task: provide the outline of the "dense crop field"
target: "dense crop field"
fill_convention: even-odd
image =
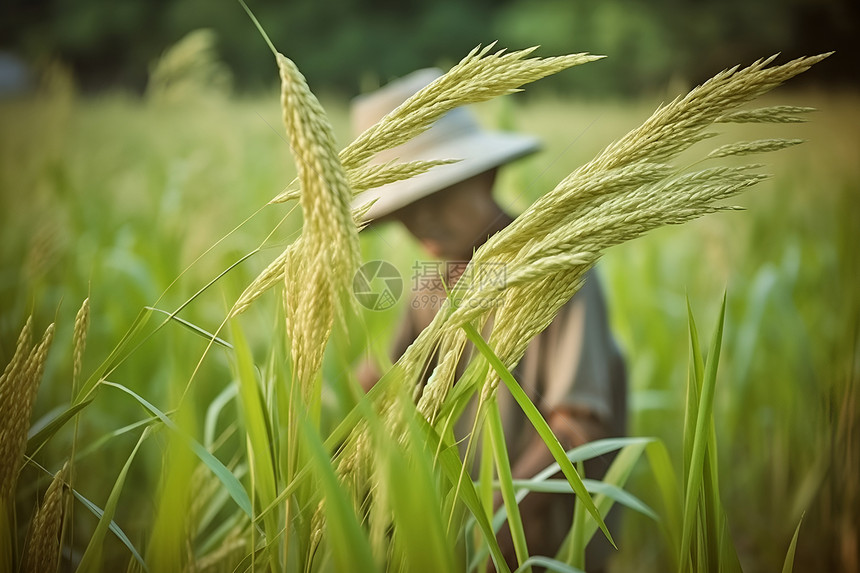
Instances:
[[[745,210],[718,213],[684,226],[666,228],[610,250],[599,266],[611,305],[612,325],[627,357],[631,380],[631,434],[661,439],[680,475],[689,350],[687,298],[694,309],[706,349],[724,290],[727,302],[713,414],[719,462],[719,487],[729,530],[745,572],[779,569],[802,515],[795,570],[857,570],[860,505],[860,415],[857,385],[860,371],[860,97],[851,93],[781,89],[762,103],[817,107],[806,124],[725,126],[727,141],[779,137],[802,137],[807,143],[762,157],[772,178],[730,202]],[[18,333],[31,313],[36,334],[55,321],[56,331],[31,420],[33,435],[68,406],[72,397],[114,349],[146,306],[173,313],[197,328],[215,333],[244,287],[300,233],[301,215],[292,204],[266,205],[295,175],[275,93],[242,98],[204,92],[144,99],[124,93],[78,96],[66,74],[55,68],[38,95],[0,102],[0,364],[12,360]],[[230,538],[215,533],[232,514],[225,506],[226,494],[180,441],[151,423],[152,412],[121,388],[129,389],[167,414],[244,480],[250,470],[238,452],[245,442],[238,419],[248,420],[231,399],[237,373],[230,349],[208,343],[201,331],[164,318],[157,312],[102,376],[118,386],[102,385],[89,405],[35,453],[20,475],[16,500],[18,538],[24,539],[29,516],[74,447],[74,488],[102,508],[145,424],[154,428],[129,467],[113,519],[151,566],[170,560],[171,536],[184,540],[186,523],[164,509],[191,506],[200,529],[192,534],[199,555],[214,556],[206,540],[228,546]],[[659,101],[603,102],[544,96],[490,102],[478,108],[485,125],[533,132],[546,140],[545,152],[503,171],[498,195],[513,212],[519,212],[575,168],[646,118]],[[384,352],[407,297],[387,311],[362,313],[336,329],[325,357],[319,420],[323,438],[358,401],[352,369],[362,354]],[[674,557],[653,519],[628,509],[618,540],[617,570],[666,570]],[[241,318],[242,331],[258,364],[266,363],[271,346],[285,347],[276,312],[278,297],[267,294]],[[425,258],[400,228],[362,233],[362,258],[392,260],[409,283],[411,264]],[[662,501],[652,468],[643,456],[625,487],[660,514]],[[79,560],[99,520],[78,502],[65,534],[72,544],[71,560]],[[74,375],[75,314],[88,297],[90,321],[80,375]],[[323,98],[341,147],[351,139],[346,102],[335,97]],[[122,568],[132,559],[128,549],[109,532],[101,555],[107,571]],[[219,335],[235,344],[234,331],[225,328]]]

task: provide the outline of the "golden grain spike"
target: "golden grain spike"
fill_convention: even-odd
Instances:
[[[489,55],[492,45],[483,48],[479,46],[446,73],[415,94],[373,126],[357,137],[340,155],[343,165],[349,170],[364,164],[380,151],[393,148],[423,133],[438,119],[447,112],[459,106],[486,101],[498,96],[516,92],[523,85],[553,74],[567,68],[593,61],[603,57],[583,53],[547,58],[528,58],[535,48],[506,53],[503,49]]]
[[[668,163],[682,151],[711,137],[707,129],[721,118],[731,117],[737,107],[763,94],[827,56],[821,55],[771,67],[772,57],[747,67],[724,71],[690,93],[658,109],[645,123],[608,147],[592,161],[578,169],[474,253],[472,267],[490,263],[505,265],[510,279],[503,289],[484,287],[454,289],[455,305],[451,312],[442,312],[403,357],[404,362],[424,361],[429,349],[446,345],[459,325],[485,318],[489,307],[496,310],[490,344],[509,369],[516,365],[531,338],[548,325],[559,310],[578,289],[585,272],[593,266],[605,249],[661,226],[682,223],[723,208],[717,203],[764,179],[764,175],[749,172],[752,167],[719,167],[690,172]],[[715,155],[775,150],[794,143],[793,139],[749,144],[733,144],[716,150]],[[788,115],[784,109],[772,117]]]
[[[24,364],[26,354],[31,343],[32,333],[32,316],[29,316],[18,338],[15,351],[11,360],[6,366],[2,375],[0,375],[0,408],[5,407],[9,400],[8,396],[14,387],[13,381],[16,374]],[[2,419],[0,419],[0,424],[2,424]]]
[[[302,239],[300,237],[294,242],[262,271],[242,293],[230,313],[230,317],[236,316],[247,310],[253,302],[274,286],[283,282],[289,260],[292,255],[292,252],[300,248]]]
[[[717,148],[708,154],[708,158],[719,158],[733,156],[738,156],[775,151],[800,144],[805,141],[801,139],[783,139],[766,139],[753,141],[739,142],[725,145]]]
[[[76,385],[80,378],[80,374],[82,369],[83,355],[85,350],[87,333],[88,332],[90,317],[90,303],[89,298],[86,298],[78,312],[75,318],[73,340],[74,345],[73,358],[73,384]]]
[[[453,348],[443,354],[441,359],[434,369],[430,377],[418,403],[418,410],[431,424],[435,423],[440,410],[452,386],[457,366],[462,354],[463,345],[459,344]]]
[[[41,379],[48,351],[54,336],[54,324],[49,326],[39,344],[27,352],[30,324],[29,319],[19,338],[16,353],[0,381],[0,499],[9,500],[13,493],[26,443],[27,432],[33,404]]]
[[[746,110],[729,113],[716,119],[716,123],[801,123],[807,120],[800,115],[816,111],[816,109],[811,107],[787,106],[770,106],[751,110]]]
[[[22,572],[27,573],[39,573],[56,571],[58,566],[60,543],[60,535],[64,513],[66,496],[64,486],[70,463],[66,462],[62,469],[56,474],[50,485],[30,527],[29,539],[23,561]]]
[[[424,173],[437,166],[446,165],[458,162],[458,159],[445,159],[441,160],[404,162],[402,163],[390,162],[382,164],[369,164],[349,171],[350,183],[355,193],[382,186],[391,183],[411,178]]]
[[[335,317],[342,314],[341,306],[351,300],[350,296],[352,280],[360,259],[357,230],[351,211],[352,190],[335,148],[333,130],[323,109],[293,62],[281,54],[276,54],[282,82],[281,99],[284,122],[296,163],[301,189],[301,203],[304,219],[301,245],[288,257],[285,298],[287,327],[290,337],[296,378],[307,393],[322,363],[322,357]]]

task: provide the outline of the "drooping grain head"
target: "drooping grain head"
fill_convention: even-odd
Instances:
[[[16,386],[14,385],[15,376],[23,366],[26,360],[26,356],[31,343],[32,333],[32,316],[29,316],[17,340],[15,351],[11,360],[5,367],[2,375],[0,375],[0,408],[6,407],[10,400],[10,396]]]
[[[285,274],[287,331],[290,335],[295,377],[307,394],[321,366],[323,353],[335,318],[343,313],[343,305],[350,301],[351,281],[359,263],[358,234],[351,210],[352,191],[335,148],[333,131],[325,113],[293,62],[279,53],[277,59],[281,77],[281,99],[284,122],[296,164],[301,190],[301,202],[304,219],[301,241],[289,256]]]
[[[458,106],[486,101],[498,96],[516,92],[522,86],[567,68],[597,60],[603,57],[583,53],[549,58],[528,58],[535,48],[506,53],[503,49],[491,54],[492,44],[483,48],[477,47],[447,73],[414,95],[358,137],[340,152],[339,156],[355,193],[415,176],[438,164],[444,164],[448,161],[428,162],[413,162],[402,164],[368,165],[368,161],[377,153],[397,146],[423,133],[440,117]],[[273,199],[272,204],[299,198],[298,188],[291,184],[286,190]]]
[[[779,107],[738,113],[737,108],[803,71],[828,55],[822,55],[768,67],[773,58],[757,62],[747,68],[724,71],[687,95],[659,108],[645,123],[605,149],[597,158],[576,170],[477,251],[470,265],[505,264],[508,279],[506,286],[471,284],[458,288],[451,313],[439,313],[434,321],[435,337],[422,343],[426,349],[444,343],[462,323],[480,321],[493,308],[496,315],[490,342],[504,363],[511,369],[518,362],[531,338],[544,329],[580,286],[581,279],[607,248],[637,237],[660,226],[681,223],[724,208],[719,203],[767,177],[750,171],[758,165],[739,167],[716,166],[695,171],[669,164],[680,152],[711,137],[707,129],[716,122],[745,121],[788,123],[807,108]],[[780,139],[733,143],[704,154],[702,161],[730,156],[774,151],[796,144],[798,140]]]
[[[568,68],[602,58],[584,53],[548,58],[527,58],[536,48],[507,53],[503,49],[490,54],[494,44],[482,48],[478,46],[446,73],[415,94],[352,142],[341,154],[344,166],[351,169],[364,164],[380,151],[393,148],[423,133],[438,119],[450,110],[463,105],[476,103],[518,91],[521,86]]]

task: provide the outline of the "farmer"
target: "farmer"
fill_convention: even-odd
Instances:
[[[367,221],[400,221],[436,260],[416,263],[411,297],[392,351],[393,359],[398,358],[436,314],[446,295],[438,274],[445,276],[447,286],[455,283],[475,249],[514,220],[494,199],[492,191],[498,167],[539,150],[537,139],[519,134],[491,132],[481,129],[467,109],[459,107],[442,117],[427,132],[394,149],[377,156],[374,161],[446,159],[461,159],[456,163],[440,166],[416,177],[369,191],[356,198],[356,205],[378,198],[366,215]],[[624,363],[609,330],[606,307],[596,273],[590,272],[583,287],[562,309],[548,328],[532,340],[514,375],[567,450],[601,438],[624,435],[626,417],[626,379]],[[572,523],[573,495],[530,493],[520,505],[529,553],[554,557]],[[528,479],[548,466],[555,460],[504,386],[500,385],[498,395],[514,479]],[[440,70],[426,68],[353,101],[352,116],[355,133],[361,133],[441,74]],[[598,533],[586,553],[588,571],[604,570],[610,545]],[[368,361],[359,370],[359,381],[367,391],[380,376],[376,367]],[[611,459],[598,458],[586,464],[586,476],[600,480]],[[499,539],[512,570],[516,562],[509,532],[502,530]],[[501,495],[496,495],[496,507],[501,506]]]

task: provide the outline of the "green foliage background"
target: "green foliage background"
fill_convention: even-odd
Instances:
[[[279,48],[295,60],[315,90],[338,90],[350,94],[421,67],[455,61],[475,45],[498,40],[502,46],[514,49],[540,44],[550,53],[594,52],[612,56],[599,66],[547,82],[543,85],[591,96],[636,95],[645,90],[662,90],[669,80],[696,84],[730,62],[747,61],[779,51],[790,57],[833,49],[846,61],[856,61],[860,8],[850,0],[707,0],[694,2],[689,0],[473,0],[411,0],[407,2],[359,0],[291,1],[259,0],[250,4]],[[202,0],[80,0],[9,0],[0,19],[0,48],[19,53],[31,62],[56,56],[70,63],[85,86],[123,85],[139,88],[145,83],[147,66],[167,47],[195,28],[210,27],[217,33],[221,56],[230,65],[240,88],[255,88],[272,85],[265,46],[255,38],[237,3]],[[818,76],[856,83],[853,68],[831,64],[823,66]]]

